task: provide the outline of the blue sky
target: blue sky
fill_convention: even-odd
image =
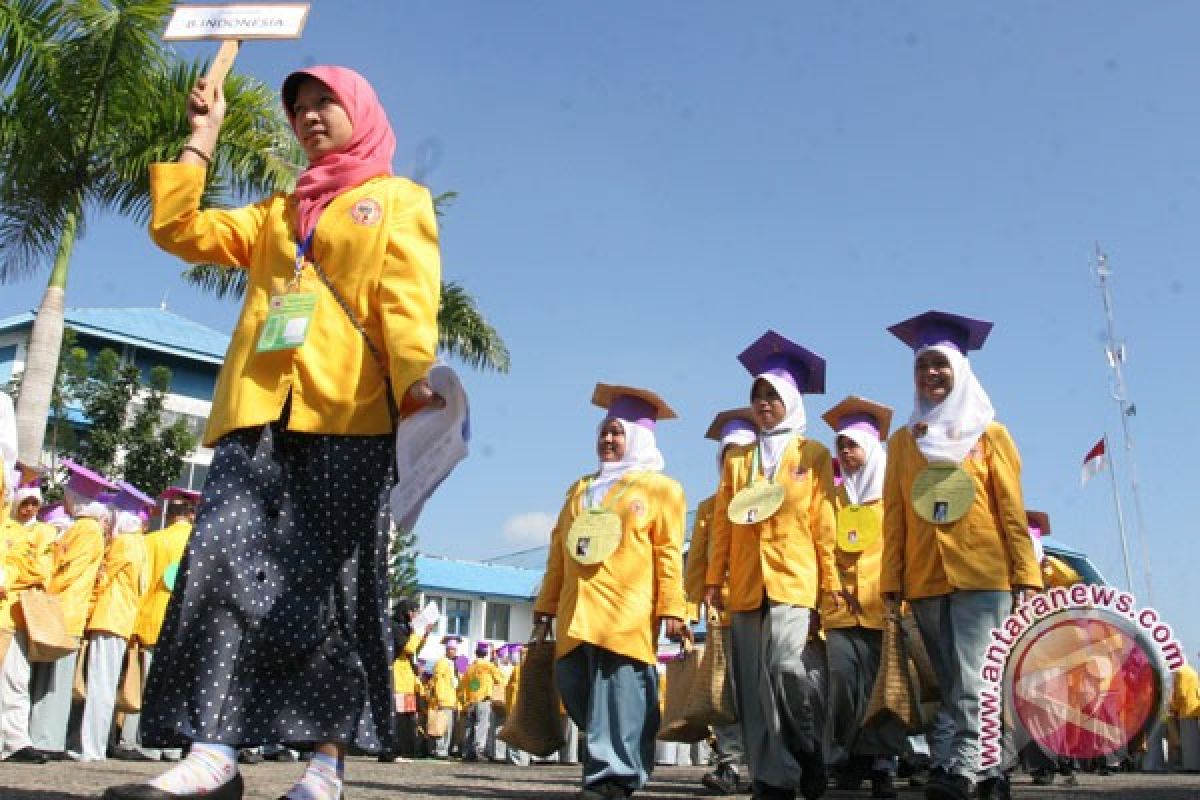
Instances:
[[[1198,433],[1186,409],[1200,390],[1188,353],[1196,347],[1200,115],[1191,78],[1200,72],[1200,8],[1187,4],[1050,3],[386,2],[316,2],[303,40],[247,44],[236,66],[274,85],[300,64],[341,63],[360,69],[377,86],[399,136],[396,171],[409,175],[420,160],[432,189],[461,193],[441,227],[445,277],[463,282],[502,332],[514,355],[510,375],[465,374],[474,409],[474,453],[428,505],[418,531],[424,550],[472,559],[540,544],[571,480],[594,466],[592,387],[597,380],[652,386],[676,407],[682,419],[659,426],[661,450],[694,504],[715,484],[713,448],[702,435],[714,411],[745,402],[749,387],[735,354],[770,327],[827,356],[829,394],[808,399],[811,435],[830,440],[819,414],[850,392],[891,404],[903,420],[911,408],[910,354],[883,329],[931,306],[989,318],[997,327],[973,366],[1022,450],[1028,506],[1049,511],[1058,539],[1086,550],[1112,580],[1123,574],[1107,475],[1080,489],[1081,457],[1104,432],[1120,437],[1102,346],[1103,309],[1088,268],[1097,241],[1111,256],[1119,331],[1129,343],[1129,376],[1155,604],[1179,631],[1190,654],[1200,648],[1194,573],[1200,557],[1190,472]],[[68,295],[71,306],[157,305],[165,294],[172,309],[226,331],[237,309],[184,286],[175,264],[129,221],[103,218],[77,247]],[[42,278],[3,288],[3,315],[36,305]],[[1138,574],[1143,572],[1135,520],[1129,514]],[[191,54],[216,51],[207,44],[183,48]]]

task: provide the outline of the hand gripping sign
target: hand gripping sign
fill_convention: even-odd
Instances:
[[[223,41],[206,75],[207,87],[205,91],[206,98],[211,104],[217,87],[222,85],[236,57],[242,40],[251,39],[292,39],[300,37],[309,13],[310,3],[275,3],[227,4],[190,4],[177,6],[163,34],[163,39],[169,41],[213,39]]]

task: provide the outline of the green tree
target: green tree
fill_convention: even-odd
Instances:
[[[144,397],[123,437],[126,450],[123,466],[124,478],[153,496],[157,496],[172,484],[181,471],[186,457],[196,447],[196,439],[182,419],[169,426],[162,424],[165,396],[169,389],[171,373],[167,367],[158,366],[151,369]]]
[[[183,103],[204,65],[183,63],[159,39],[172,0],[0,0],[0,283],[9,283],[52,265],[47,288],[34,323],[17,411],[20,457],[29,463],[39,463],[61,348],[66,287],[74,244],[97,214],[117,213],[144,223],[149,209],[147,165],[155,161],[172,160],[189,132]],[[258,196],[293,184],[298,153],[273,91],[254,80],[235,75],[225,84],[229,110],[204,203],[217,203],[228,194]]]
[[[81,438],[72,455],[90,468],[105,474],[114,474],[126,437],[126,424],[131,403],[141,387],[140,372],[134,364],[122,363],[120,356],[113,350],[106,348],[96,354],[89,369],[83,374],[71,374],[66,383],[67,394],[78,401],[90,424],[87,435]],[[87,361],[87,353],[81,348],[74,348],[70,359]]]
[[[389,563],[389,580],[390,596],[396,598],[417,596],[418,578],[415,559],[416,535],[412,532],[397,528],[391,544],[391,555]]]

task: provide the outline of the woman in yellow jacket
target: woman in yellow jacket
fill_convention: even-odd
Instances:
[[[834,499],[837,528],[836,562],[841,584],[847,595],[846,604],[838,609],[826,601],[820,609],[829,669],[828,707],[831,741],[848,759],[839,771],[839,788],[857,788],[864,776],[870,775],[872,798],[897,797],[893,784],[898,756],[905,746],[906,731],[893,723],[862,725],[880,663],[885,611],[879,588],[882,553],[883,488],[887,455],[881,442],[886,438],[893,414],[889,407],[852,395],[822,415],[836,434],[835,450],[843,479]]]
[[[665,462],[657,446],[654,431],[657,420],[674,418],[675,414],[655,393],[637,388],[598,384],[592,402],[608,411],[597,432],[598,471],[572,484],[552,534],[545,576],[534,607],[535,624],[547,625],[557,617],[556,682],[569,717],[585,734],[582,799],[625,798],[645,785],[654,766],[655,738],[659,724],[656,646],[661,627],[672,639],[684,635],[687,610],[683,594],[681,545],[686,509],[681,485],[661,473]]]
[[[811,701],[815,690],[803,658],[813,611],[821,598],[840,608],[840,585],[834,559],[833,477],[830,451],[805,435],[807,421],[801,394],[824,392],[825,362],[821,357],[770,330],[738,356],[753,378],[750,399],[758,429],[757,444],[732,449],[725,463],[715,503],[705,599],[711,607],[725,606],[731,613],[732,669],[743,740],[756,794],[766,799],[793,798],[798,787],[808,799],[822,796],[827,786],[821,734]],[[721,600],[721,589],[728,582],[728,602]]]
[[[117,692],[128,641],[133,633],[144,589],[146,555],[142,520],[134,513],[127,510],[116,510],[113,536],[107,547],[94,589],[87,628],[87,692],[80,729],[81,751],[68,754],[76,761],[104,761],[106,757]]]
[[[76,643],[82,638],[87,622],[94,588],[114,521],[111,509],[97,499],[103,491],[116,491],[117,486],[92,470],[65,459],[61,462],[70,475],[64,494],[65,508],[75,519],[56,543],[53,570],[46,587],[48,592],[58,597],[62,608],[66,632]],[[51,663],[36,665],[31,686],[32,710],[30,718],[30,733],[34,748],[57,759],[66,759],[67,730],[73,701],[73,683],[79,652],[75,651]]]
[[[697,506],[690,545],[685,561],[685,588],[690,614],[693,607],[697,609],[694,616],[699,617],[699,608],[704,602],[706,577],[712,545],[711,531],[716,497],[712,494]],[[744,756],[740,727],[735,723],[713,727],[717,760],[716,769],[702,776],[702,784],[719,794],[735,794],[743,784],[738,768]],[[717,464],[718,480],[723,471],[726,456],[733,447],[751,445],[756,439],[754,416],[749,407],[721,411],[715,417],[706,433],[706,438],[718,441]],[[709,613],[707,619],[707,636],[722,636],[726,654],[732,649],[728,615],[723,613],[716,615]],[[728,602],[728,588],[723,586],[722,600]]]
[[[241,798],[244,787],[236,766],[236,748],[275,743],[310,744],[316,753],[293,793],[335,798],[341,796],[343,756],[350,745],[371,752],[392,750],[392,663],[386,604],[387,498],[395,468],[392,402],[403,413],[437,402],[425,378],[436,357],[440,272],[435,218],[429,191],[391,173],[396,138],[374,91],[363,77],[343,67],[321,66],[294,72],[282,84],[283,107],[309,163],[290,194],[281,193],[240,209],[200,209],[208,168],[226,161],[217,142],[226,107],[219,87],[197,86],[187,101],[192,133],[177,162],[150,166],[151,236],[160,247],[186,261],[246,270],[246,295],[217,384],[204,443],[215,450],[196,524],[183,560],[148,681],[142,725],[145,742],[157,748],[191,742],[189,757],[150,784],[109,790],[108,798]]]
[[[1007,778],[997,775],[980,776],[980,673],[991,628],[998,627],[1016,603],[1043,585],[1028,529],[1020,481],[1020,458],[1008,430],[996,421],[991,401],[973,373],[965,353],[981,348],[992,323],[931,310],[888,329],[915,351],[915,402],[910,422],[890,437],[884,492],[884,547],[881,589],[888,603],[910,602],[940,685],[943,715],[953,722],[953,737],[932,742],[932,773],[925,795],[936,800],[965,800],[978,780],[981,797],[1007,797]]]

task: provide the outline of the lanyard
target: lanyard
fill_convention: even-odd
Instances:
[[[602,500],[595,506],[588,507],[588,497],[592,485],[598,475],[592,475],[588,477],[581,500],[585,511],[593,511],[604,506],[604,500]],[[621,480],[622,485],[620,491],[614,496],[612,501],[614,505],[620,498],[636,481],[636,479],[626,481],[626,479]]]
[[[297,243],[296,248],[295,264],[294,273],[291,281],[285,290],[289,292],[296,290],[299,286],[300,280],[305,264],[306,258],[309,254],[315,232],[315,227],[314,230],[310,231],[303,241]]]

